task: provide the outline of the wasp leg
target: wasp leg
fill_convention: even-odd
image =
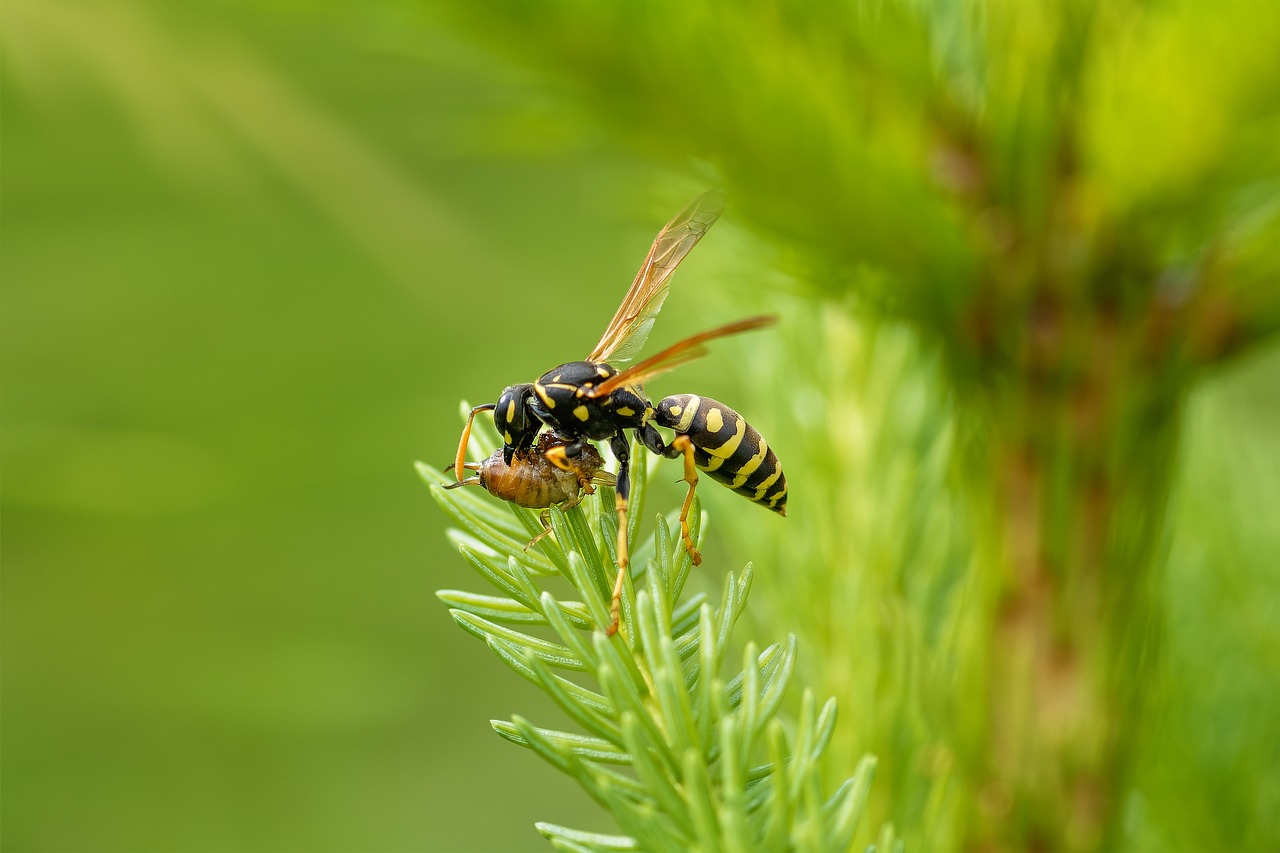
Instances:
[[[701,561],[700,553],[693,543],[688,518],[697,484],[699,479],[694,457],[694,445],[687,435],[677,434],[669,445],[664,442],[660,433],[651,425],[647,424],[636,431],[643,445],[655,454],[672,459],[684,455],[684,475],[681,479],[689,485],[679,518],[683,543],[695,566],[700,565]]]
[[[630,485],[630,465],[629,442],[621,429],[611,441],[611,449],[618,461],[619,468],[616,480],[616,500],[615,504],[618,522],[617,554],[618,570],[612,593],[610,625],[605,633],[609,636],[616,634],[620,625],[621,596],[627,569],[629,564],[627,511]]]
[[[492,411],[497,404],[487,404],[475,407],[471,411],[461,436],[454,466],[456,480],[461,483],[463,479],[463,472],[466,467],[465,457],[473,422],[476,415],[484,411]]]
[[[580,438],[570,443],[553,447],[547,450],[544,455],[556,468],[575,473],[581,480],[582,476],[580,469],[569,459],[580,455],[583,446],[584,440]]]
[[[556,446],[546,451],[545,456],[555,467],[573,473],[578,482],[580,493],[561,506],[566,510],[580,503],[583,494],[589,495],[594,494],[595,490],[593,483],[599,479],[589,474],[574,460],[582,450],[583,443],[581,439],[566,445]]]
[[[621,429],[611,440],[610,446],[619,463],[619,472],[614,483],[616,490],[615,506],[619,525],[617,547],[618,572],[612,593],[611,620],[606,632],[608,636],[616,635],[620,624],[621,595],[629,559],[627,535],[627,511],[630,481],[629,464],[630,458],[628,441]],[[587,494],[593,493],[592,478],[586,477],[580,467],[570,460],[581,452],[584,440],[580,438],[568,444],[551,448],[544,456],[558,468],[575,473]]]
[[[679,518],[683,543],[692,560],[694,566],[700,565],[701,561],[700,553],[693,543],[688,518],[699,479],[694,459],[694,447],[687,435],[676,435],[670,446],[684,455],[684,476],[682,480],[687,483],[689,487],[683,503]]]
[[[595,493],[594,482],[601,482],[598,475],[590,475],[574,460],[581,452],[584,442],[580,439],[569,444],[553,447],[547,450],[544,455],[555,467],[574,474],[578,481],[580,492],[589,495]],[[564,504],[562,508],[567,509],[577,505],[581,499],[581,494],[571,499],[570,503]]]

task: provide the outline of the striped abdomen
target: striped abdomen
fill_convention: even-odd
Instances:
[[[727,406],[713,399],[694,395],[673,395],[660,401],[656,408],[654,420],[659,424],[689,438],[694,447],[695,465],[712,478],[751,500],[784,515],[787,496],[786,480],[779,461],[761,434],[746,422],[745,418]]]

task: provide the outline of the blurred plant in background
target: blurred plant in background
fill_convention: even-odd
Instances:
[[[798,254],[815,286],[857,297],[882,317],[855,335],[830,313],[810,314],[801,340],[753,363],[749,381],[796,405],[799,430],[814,434],[800,478],[815,496],[805,534],[829,520],[833,533],[797,547],[784,533],[777,561],[812,576],[779,578],[778,618],[809,627],[832,687],[853,705],[873,694],[872,749],[911,777],[886,807],[925,848],[1094,849],[1131,843],[1146,827],[1124,808],[1140,772],[1134,752],[1145,723],[1163,710],[1150,695],[1163,643],[1161,585],[1168,502],[1188,392],[1204,372],[1271,339],[1280,321],[1280,84],[1273,65],[1280,10],[1245,3],[1223,10],[1183,3],[704,5],[675,14],[668,7],[553,3],[462,11],[478,34],[581,86],[583,98],[632,145],[660,156],[701,156],[719,168],[745,219]],[[897,500],[861,507],[841,450],[883,430],[916,438],[908,474],[888,473]],[[916,393],[911,370],[890,393],[868,393],[904,364],[898,331],[874,332],[879,322],[902,322],[945,385]],[[875,564],[843,538],[877,525],[892,531]],[[885,610],[880,643],[867,643],[867,617]],[[878,673],[874,682],[841,691],[860,667]],[[955,465],[949,479],[928,473],[938,458]],[[920,485],[946,500],[920,505]],[[832,619],[812,618],[834,601]]]
[[[737,497],[700,489],[715,524],[704,549],[756,567],[749,618],[769,636],[798,634],[798,679],[842,708],[826,759],[831,791],[866,751],[878,756],[877,781],[855,847],[890,820],[911,849],[1274,849],[1280,847],[1280,605],[1275,594],[1280,536],[1280,209],[1280,6],[1270,2],[874,3],[84,3],[14,0],[3,7],[4,525],[4,847],[511,849],[534,819],[590,825],[542,766],[513,759],[479,722],[534,698],[498,678],[474,678],[493,662],[434,619],[430,593],[461,564],[430,529],[444,524],[405,474],[407,459],[453,452],[455,401],[527,379],[590,348],[663,215],[711,184],[728,190],[727,218],[682,270],[657,329],[669,339],[760,310],[782,314],[778,329],[662,379],[661,391],[712,393],[750,416],[781,456],[792,489],[787,520],[767,525]],[[497,812],[481,795],[498,769],[512,792]]]

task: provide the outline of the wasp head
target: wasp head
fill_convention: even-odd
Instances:
[[[510,465],[515,450],[530,447],[540,427],[540,423],[529,415],[527,401],[533,390],[532,384],[526,383],[505,388],[495,406],[493,415],[495,427],[504,440],[503,454],[505,462]]]

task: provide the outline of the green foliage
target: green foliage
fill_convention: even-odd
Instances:
[[[744,609],[754,573],[749,563],[740,576],[730,571],[717,604],[701,592],[682,598],[693,563],[679,536],[670,535],[674,519],[658,516],[655,531],[642,541],[635,537],[644,514],[647,476],[636,476],[631,503],[631,567],[624,589],[622,626],[616,637],[605,636],[616,560],[617,515],[600,509],[614,504],[610,488],[565,513],[553,507],[549,518],[556,538],[525,547],[542,528],[536,512],[500,502],[477,490],[444,490],[447,477],[425,465],[418,466],[438,503],[460,527],[449,534],[468,564],[501,596],[442,589],[438,594],[462,629],[484,641],[508,667],[546,692],[582,732],[542,729],[521,716],[491,723],[500,736],[530,749],[570,777],[611,813],[627,836],[606,836],[540,822],[538,830],[563,850],[746,851],[761,849],[823,851],[845,849],[863,812],[875,765],[869,756],[830,797],[823,795],[822,759],[835,729],[835,701],[818,706],[811,691],[805,691],[797,722],[791,727],[778,716],[798,655],[795,637],[761,650],[749,641],[742,653],[742,671],[728,678],[721,674],[732,654],[731,631]],[[563,577],[581,600],[561,600],[549,587]],[[702,526],[695,501],[691,533],[696,543]],[[561,673],[582,673],[596,686],[581,680]]]
[[[631,145],[661,157],[703,159],[718,167],[740,216],[799,250],[818,274],[808,278],[816,289],[869,296],[912,318],[952,351],[950,369],[966,373],[1016,362],[1033,345],[1035,326],[1008,320],[1031,309],[1047,289],[1056,303],[1102,299],[1126,312],[1159,302],[1174,321],[1197,330],[1184,343],[1205,360],[1233,352],[1280,327],[1275,246],[1279,241],[1280,87],[1271,63],[1280,28],[1280,6],[1260,1],[1219,6],[1182,2],[704,4],[678,12],[659,4],[565,3],[469,4],[448,11],[482,38],[580,88],[575,92]],[[869,267],[881,274],[878,283],[853,274]]]
[[[964,439],[955,420],[954,404],[938,381],[937,357],[925,354],[908,330],[897,324],[862,325],[834,307],[816,307],[794,297],[775,296],[750,305],[749,310],[773,309],[788,320],[775,333],[761,337],[744,357],[743,371],[753,379],[740,398],[783,458],[792,488],[787,522],[802,527],[803,535],[780,535],[738,512],[724,518],[737,553],[758,554],[758,563],[814,568],[762,574],[756,583],[766,607],[747,614],[753,622],[794,626],[805,646],[822,650],[799,664],[801,676],[841,696],[842,721],[832,745],[831,768],[850,766],[872,732],[879,760],[871,814],[890,816],[910,850],[954,850],[964,813],[970,809],[962,769],[982,747],[975,735],[983,714],[964,667],[983,629],[972,613],[973,521],[954,485],[952,453]],[[792,407],[770,404],[787,396],[802,402]],[[852,697],[873,695],[875,702],[851,702]],[[805,364],[803,372],[784,369],[787,364]]]
[[[1159,588],[1187,395],[1210,370],[1272,339],[1280,328],[1280,145],[1280,79],[1273,72],[1280,6],[1258,2],[1209,7],[1195,2],[704,4],[677,14],[664,5],[566,2],[449,7],[453,20],[567,88],[630,148],[679,164],[696,157],[726,186],[734,209],[808,285],[808,310],[790,313],[799,340],[756,360],[743,392],[786,413],[773,445],[804,449],[793,492],[824,495],[807,527],[803,546],[819,566],[810,577],[788,576],[776,609],[783,624],[803,623],[827,644],[825,683],[840,696],[860,696],[840,662],[878,642],[876,738],[895,796],[882,806],[926,847],[1098,849],[1135,837],[1128,807],[1139,735],[1149,724],[1166,615]],[[868,433],[904,454],[854,469],[846,451]],[[877,343],[832,351],[811,343],[842,322]],[[911,353],[903,392],[863,373],[892,363],[894,349]],[[895,499],[864,506],[850,479],[880,475],[875,494]],[[883,614],[882,634],[868,638],[866,613]],[[918,388],[923,409],[896,408]],[[866,419],[849,401],[870,404]]]
[[[0,8],[3,258],[3,741],[3,849],[538,850],[535,819],[588,827],[602,819],[568,774],[550,773],[475,722],[482,707],[521,709],[543,700],[523,679],[486,677],[490,648],[422,610],[433,589],[464,567],[442,533],[445,518],[403,468],[413,454],[442,465],[458,435],[451,400],[531,376],[590,347],[664,217],[709,185],[727,190],[727,214],[681,270],[654,343],[752,313],[778,312],[779,325],[653,383],[652,393],[710,393],[747,415],[779,453],[792,488],[789,518],[777,521],[711,484],[699,493],[716,525],[701,531],[709,566],[756,565],[739,635],[796,639],[792,679],[840,705],[823,758],[824,791],[836,791],[870,751],[878,766],[853,848],[1280,850],[1280,525],[1280,287],[1279,4],[1265,0],[709,2],[255,2],[7,0]],[[530,637],[557,662],[568,644],[533,610],[491,590],[463,593],[450,606]],[[581,626],[594,611],[556,575],[530,575]],[[552,710],[525,713],[547,728],[605,740]],[[609,695],[589,674],[543,665],[598,696]],[[773,719],[805,720],[796,689]],[[726,653],[725,683],[747,666],[737,645]],[[1080,719],[1074,748],[1049,750]],[[585,506],[593,537],[611,522]],[[475,796],[498,778],[504,796]]]

